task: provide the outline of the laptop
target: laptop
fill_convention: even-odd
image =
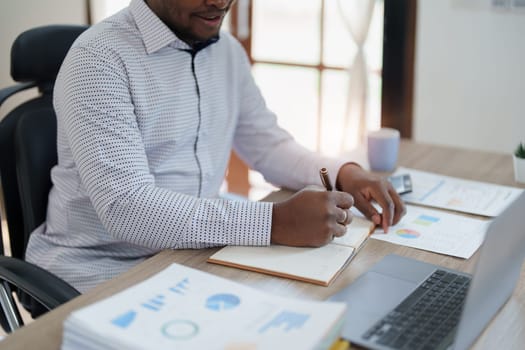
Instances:
[[[345,301],[348,306],[342,333],[342,337],[354,344],[374,349],[465,349],[470,346],[512,294],[518,280],[525,255],[525,225],[523,221],[525,210],[525,191],[501,213],[489,226],[472,276],[468,274],[404,257],[393,255],[386,256],[349,286],[329,298],[334,301]]]

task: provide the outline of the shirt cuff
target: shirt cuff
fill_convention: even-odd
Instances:
[[[240,207],[238,211],[243,216],[238,220],[237,220],[232,232],[237,232],[234,243],[235,245],[258,246],[266,246],[270,245],[271,237],[273,203],[265,202],[237,202]]]

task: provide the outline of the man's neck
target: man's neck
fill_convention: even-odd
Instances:
[[[219,40],[219,35],[216,36],[211,38],[205,41],[196,41],[191,44],[189,42],[188,45],[190,45],[192,47],[193,51],[197,52],[205,48],[210,45],[214,44],[215,43]]]

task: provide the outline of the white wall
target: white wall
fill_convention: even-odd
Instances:
[[[86,0],[46,0],[42,1],[28,0],[2,0],[0,6],[0,88],[9,86],[14,83],[10,76],[10,52],[11,46],[16,36],[25,30],[36,26],[48,24],[85,24],[87,19],[86,12]],[[11,109],[18,99],[14,100],[8,100],[8,103],[0,108],[0,117],[4,116],[7,111]],[[26,98],[35,94],[34,92],[28,92],[24,97]]]
[[[519,140],[525,141],[525,11],[511,10],[499,10],[492,7],[491,0],[419,0],[417,13],[414,119],[414,139],[418,141],[506,153],[512,152]]]

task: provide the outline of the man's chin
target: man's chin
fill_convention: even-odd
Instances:
[[[219,34],[219,32],[216,33],[212,35],[208,35],[204,36],[194,37],[192,41],[192,44],[201,43],[205,43],[216,38],[218,38]]]
[[[216,29],[218,30],[208,31],[205,32],[207,33],[199,33],[199,35],[196,35],[195,38],[199,41],[207,41],[213,38],[215,38],[219,35],[220,29]]]

